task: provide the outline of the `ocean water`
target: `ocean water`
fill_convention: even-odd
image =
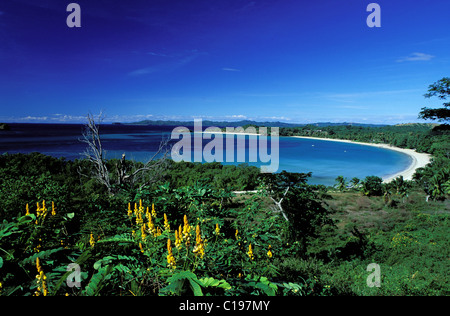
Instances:
[[[308,182],[314,184],[334,185],[336,177],[341,175],[349,179],[355,177],[362,179],[369,175],[384,177],[394,174],[407,168],[411,164],[411,159],[408,155],[391,150],[357,144],[287,137],[279,137],[279,171],[285,170],[291,172],[312,172],[312,176]],[[0,131],[0,153],[23,153],[38,152],[56,157],[64,157],[71,160],[83,157],[83,153],[86,148],[86,144],[80,141],[82,139],[83,125],[73,124],[10,124],[11,131]],[[170,137],[174,126],[101,125],[100,130],[103,146],[107,153],[107,158],[120,158],[124,152],[128,159],[146,162],[157,150],[161,141]],[[246,162],[251,165],[260,166],[269,164],[258,162],[248,162],[248,152],[249,136],[246,136]],[[238,148],[234,147],[235,159],[231,162],[223,162],[227,164],[239,164],[237,157]],[[270,149],[271,142],[269,137],[268,147],[268,154],[275,158]],[[226,144],[224,136],[223,148],[225,161]],[[203,147],[212,140],[203,140]],[[173,146],[179,139],[170,141]],[[238,146],[236,136],[234,144]],[[192,138],[192,149],[194,143]]]

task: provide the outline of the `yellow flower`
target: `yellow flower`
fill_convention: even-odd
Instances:
[[[130,217],[132,217],[132,213],[133,213],[131,209],[131,203],[128,203],[128,209],[127,213],[128,217],[132,218]]]
[[[26,205],[26,215],[25,213],[26,216],[30,215],[28,202]]]
[[[142,253],[144,253],[144,250],[141,242],[139,242],[139,247]]]
[[[95,240],[92,233],[90,234],[90,238],[89,242],[91,247],[94,247],[95,243]]]
[[[164,225],[165,231],[170,231],[170,227],[167,217],[166,213],[164,213]]]
[[[203,239],[201,238],[201,234],[199,225],[197,225],[196,228],[196,244],[193,250],[193,251],[195,254],[200,256],[200,258],[203,258],[205,253],[205,247]]]
[[[273,255],[271,251],[271,245],[269,245],[268,249],[269,249],[267,253],[267,256],[270,258],[272,258]]]
[[[216,223],[215,232],[216,235],[219,235],[220,233],[220,228],[218,224],[219,223]]]
[[[146,229],[146,224],[144,223],[141,227],[141,236],[142,240],[146,240],[145,239],[147,235],[145,231]]]
[[[254,260],[254,257],[252,249],[251,244],[249,244],[248,252],[247,253],[250,259],[253,260]]]
[[[149,217],[148,220],[148,225],[147,223],[148,229],[148,230],[155,238],[156,236],[156,230],[152,220],[152,217]]]
[[[41,295],[42,292],[43,296],[47,296],[48,292],[47,283],[46,281],[47,277],[46,277],[42,268],[40,264],[40,261],[38,257],[36,260],[36,266],[38,274],[36,275],[37,283],[37,291],[35,292],[35,296],[37,296]]]
[[[188,245],[190,240],[190,236],[189,236],[191,229],[191,227],[188,222],[187,217],[185,214],[183,220],[184,220],[183,233],[183,237],[182,237],[185,242],[186,240],[186,245]]]
[[[170,237],[167,241],[167,247],[168,253],[167,257],[168,267],[170,267],[174,269],[176,268],[176,261],[173,255],[172,250]]]
[[[51,215],[54,216],[56,215],[56,210],[53,200],[52,203],[52,210]]]
[[[175,230],[175,245],[178,250],[181,248],[182,241],[181,238],[181,226],[180,224],[179,230]]]
[[[238,235],[239,232],[238,229],[236,229],[235,234],[236,241],[237,240],[241,239],[240,238]]]
[[[152,203],[152,210],[151,214],[155,219],[156,217],[156,213],[154,203]]]

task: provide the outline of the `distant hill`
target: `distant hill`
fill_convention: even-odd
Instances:
[[[244,120],[231,122],[227,121],[219,121],[203,120],[202,122],[202,126],[232,127],[237,127],[241,126],[250,125],[272,127],[294,127],[305,126],[310,125],[319,127],[330,126],[353,126],[372,127],[376,127],[387,126],[387,124],[368,124],[358,123],[344,122],[340,123],[322,122],[313,123],[305,124],[296,123],[274,122],[259,122],[248,120]],[[193,126],[194,122],[192,121],[177,121],[155,120],[146,120],[132,123],[126,123],[132,125],[165,126]]]

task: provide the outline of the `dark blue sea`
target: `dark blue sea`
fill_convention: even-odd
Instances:
[[[279,137],[279,171],[285,170],[291,172],[313,172],[308,183],[315,184],[334,185],[336,177],[341,175],[349,179],[355,177],[362,179],[369,175],[375,175],[381,177],[387,177],[405,169],[410,165],[411,159],[408,155],[391,150],[357,144],[287,137]],[[0,153],[26,153],[37,152],[56,157],[64,157],[71,160],[83,157],[87,145],[81,141],[84,126],[79,124],[8,124],[12,127],[10,131],[0,131]],[[107,158],[119,158],[125,153],[127,158],[145,162],[154,154],[163,140],[169,138],[175,126],[145,126],[117,124],[105,124],[100,126],[100,132],[103,146],[107,153]],[[260,166],[265,164],[260,162],[251,162],[248,164]],[[270,156],[270,137],[267,151]],[[204,147],[211,140],[203,140]],[[179,139],[170,141],[173,146]],[[185,126],[193,131],[193,126]],[[234,164],[242,163],[235,160]],[[224,151],[226,149],[224,136]],[[245,160],[248,162],[248,152]],[[250,142],[247,138],[246,145]]]

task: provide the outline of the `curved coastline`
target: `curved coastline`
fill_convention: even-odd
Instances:
[[[431,162],[432,155],[424,153],[419,153],[412,149],[405,149],[397,147],[392,146],[387,144],[379,144],[360,142],[353,141],[349,140],[339,139],[333,139],[316,137],[300,136],[291,136],[289,137],[299,138],[319,140],[341,142],[357,144],[369,146],[377,147],[385,149],[392,150],[403,153],[409,156],[412,160],[410,165],[405,169],[395,174],[389,175],[383,177],[383,182],[388,183],[397,177],[402,176],[406,180],[412,180],[414,174],[416,169],[424,167]]]

